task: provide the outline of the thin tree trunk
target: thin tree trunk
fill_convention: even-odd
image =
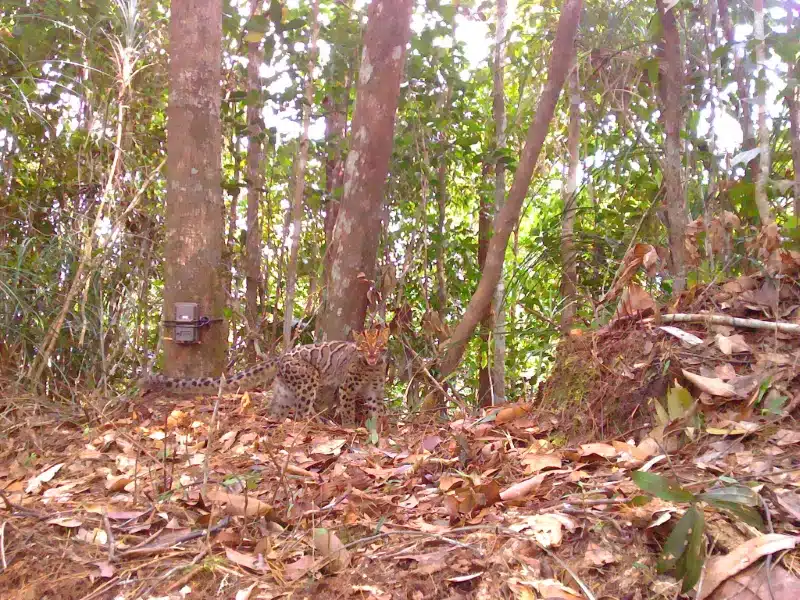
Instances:
[[[485,365],[482,360],[479,372],[478,401],[480,407],[487,407],[492,405],[492,386],[490,372],[490,334],[493,324],[493,311],[487,311],[480,324],[481,354],[485,354],[487,359]],[[494,204],[488,195],[481,193],[478,211],[478,265],[482,270],[485,264],[491,235],[492,217],[496,213]],[[486,178],[489,174],[490,165],[487,161],[483,166],[482,178]]]
[[[461,320],[449,341],[447,350],[442,362],[441,375],[445,377],[454,371],[460,362],[469,339],[489,308],[497,286],[501,278],[506,248],[519,217],[541,149],[544,143],[570,65],[574,41],[581,15],[582,0],[566,0],[563,5],[548,69],[548,77],[537,107],[534,119],[529,127],[522,153],[506,203],[497,215],[494,222],[494,234],[490,242],[486,262],[478,285]]]
[[[749,88],[744,67],[744,57],[739,58],[734,47],[735,41],[734,30],[729,11],[728,0],[718,0],[720,18],[727,43],[732,47],[732,54],[734,62],[733,73],[737,86],[737,93],[739,101],[738,115],[743,135],[742,149],[746,151],[755,147],[755,137],[753,129],[749,92]],[[749,162],[747,169],[752,181],[756,181],[758,174],[759,162],[756,158]]]
[[[772,212],[767,197],[767,182],[770,171],[770,161],[769,132],[767,126],[766,103],[766,87],[767,83],[764,71],[766,67],[765,48],[764,15],[764,0],[754,0],[754,35],[757,41],[756,50],[756,57],[759,76],[756,80],[757,93],[756,98],[758,113],[758,128],[759,164],[758,175],[755,180],[755,200],[758,210],[761,224],[766,225],[773,222]]]
[[[577,178],[579,162],[580,122],[580,108],[579,75],[577,61],[569,77],[569,115],[567,147],[569,158],[566,181],[563,190],[564,211],[562,219],[561,248],[561,256],[563,272],[561,290],[565,304],[561,317],[561,329],[564,334],[568,333],[573,326],[577,308],[577,274],[576,255],[574,239],[574,227],[577,210]]]
[[[225,302],[222,254],[224,242],[224,206],[221,190],[221,122],[222,0],[184,0],[172,4],[170,20],[170,92],[168,105],[166,235],[164,254],[165,260],[164,319],[173,320],[175,302],[197,302],[201,318],[222,319]],[[165,348],[165,372],[172,376],[217,376],[224,368],[227,349],[227,327],[223,320],[198,331],[201,343],[190,344],[166,343]]]
[[[334,230],[331,248],[332,260],[328,290],[328,301],[323,329],[328,339],[346,339],[353,330],[362,327],[366,315],[368,284],[374,277],[381,223],[383,196],[392,148],[395,115],[397,107],[407,45],[410,38],[410,24],[413,0],[374,0],[370,5],[359,77],[350,148],[345,167],[344,193]]]
[[[497,20],[494,51],[493,88],[493,113],[495,133],[495,145],[498,152],[506,147],[506,112],[505,105],[504,72],[507,4],[505,0],[497,0]],[[503,265],[501,269],[493,300],[493,311],[494,318],[492,340],[492,363],[491,376],[492,392],[491,397],[492,405],[505,403],[506,320],[505,291]],[[506,192],[505,163],[501,158],[495,161],[495,188],[494,193],[495,215],[499,214],[503,207]]]
[[[305,102],[303,106],[302,127],[302,132],[299,144],[300,148],[295,164],[294,185],[294,193],[292,209],[292,228],[289,261],[287,267],[287,279],[283,329],[284,347],[287,351],[292,345],[291,330],[292,326],[297,279],[297,268],[301,229],[302,225],[302,211],[305,186],[305,174],[308,155],[310,119],[310,112],[313,105],[314,84],[313,77],[313,70],[316,64],[317,42],[319,31],[319,0],[314,0],[312,5],[311,26],[311,37],[305,88]]]
[[[678,294],[686,288],[687,260],[684,241],[688,218],[682,180],[681,147],[681,94],[683,90],[683,72],[681,58],[680,40],[675,17],[675,7],[665,10],[664,0],[656,0],[663,30],[663,38],[659,52],[663,62],[659,85],[664,113],[665,141],[665,155],[663,163],[664,180],[666,192],[665,204],[667,220],[672,272],[674,278],[673,291]]]
[[[247,347],[250,358],[255,359],[255,340],[258,330],[258,313],[259,286],[261,282],[261,231],[259,213],[263,183],[263,165],[262,120],[259,106],[252,102],[247,105],[246,114],[248,131],[247,180],[248,181],[247,200],[247,230],[245,260],[246,306],[245,314],[247,325]],[[263,56],[260,41],[250,41],[248,45],[247,87],[249,96],[257,95],[260,89],[259,70]],[[251,18],[258,14],[261,0],[251,0]]]
[[[794,176],[793,190],[794,194],[794,214],[798,227],[800,227],[800,87],[796,86],[786,92],[790,123],[790,139]],[[797,64],[788,64],[787,81],[796,81],[800,73],[800,60]],[[793,32],[793,0],[787,0],[787,23],[789,32]],[[800,31],[798,31],[795,40],[800,36]]]

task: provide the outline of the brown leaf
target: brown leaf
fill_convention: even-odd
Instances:
[[[524,417],[530,412],[530,404],[518,404],[516,405],[507,407],[500,410],[497,414],[494,422],[499,425]]]
[[[263,562],[257,555],[240,552],[230,547],[225,548],[226,557],[232,562],[238,565],[254,571],[264,571],[265,569]]]
[[[722,582],[738,573],[749,566],[762,557],[783,550],[794,549],[800,537],[780,534],[768,534],[750,539],[726,555],[712,558],[707,561],[702,587],[697,596],[697,600],[702,600],[708,597]]]
[[[231,493],[218,488],[212,488],[207,494],[210,501],[215,504],[227,504],[225,513],[236,516],[245,516],[253,518],[263,516],[269,520],[273,520],[275,515],[272,506],[258,499],[251,496],[247,496]]]
[[[324,528],[316,528],[313,533],[313,544],[315,548],[322,556],[332,558],[327,568],[333,573],[341,572],[346,569],[350,564],[351,560],[350,553],[344,548],[344,544],[340,541],[336,534]]]
[[[543,470],[552,468],[559,469],[562,464],[561,458],[555,454],[527,454],[522,458],[521,463],[526,466],[525,473],[528,474],[533,474]]]
[[[720,379],[701,376],[682,369],[682,373],[685,377],[702,391],[714,396],[725,397],[732,397],[736,396],[734,388],[730,383],[724,382]]]
[[[285,577],[288,581],[294,581],[305,575],[314,565],[315,562],[312,556],[305,555],[293,563],[286,565],[284,573]]]

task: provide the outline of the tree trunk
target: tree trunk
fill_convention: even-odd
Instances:
[[[493,78],[493,115],[495,131],[495,145],[498,152],[506,147],[506,119],[504,77],[504,70],[507,4],[505,0],[497,0],[497,22],[495,40]],[[492,390],[491,399],[492,405],[505,403],[506,317],[504,277],[501,264],[501,271],[493,299],[493,313],[494,319],[492,341],[493,350],[491,376]],[[505,163],[501,158],[495,161],[495,214],[499,214],[502,209],[505,198]]]
[[[168,107],[166,232],[165,259],[164,320],[173,320],[175,302],[195,302],[199,304],[199,315],[213,319],[222,318],[225,299],[222,258],[224,227],[224,209],[221,191],[221,126],[220,122],[222,10],[222,0],[184,0],[171,6],[169,72],[171,84]],[[208,327],[199,331],[202,344],[186,344],[168,343],[165,348],[166,374],[183,376],[218,375],[224,369],[226,352],[226,327],[224,322],[214,322]]]
[[[327,156],[325,167],[326,182],[325,187],[325,204],[324,225],[325,251],[323,257],[322,282],[330,281],[331,251],[334,227],[337,219],[343,190],[344,170],[343,160],[345,136],[350,102],[350,92],[353,78],[352,71],[357,57],[354,52],[351,61],[346,54],[336,53],[331,58],[330,67],[327,79],[338,83],[341,77],[341,87],[334,85],[332,92],[323,102],[325,110],[325,135]],[[327,288],[323,283],[320,314],[324,314],[327,303]],[[315,326],[315,339],[320,340],[322,335],[322,318],[317,318]],[[349,12],[351,0],[347,0],[345,6]]]
[[[737,93],[739,101],[739,119],[743,135],[742,149],[746,151],[755,148],[755,136],[753,130],[748,84],[743,63],[744,59],[739,58],[734,47],[735,41],[734,31],[729,11],[728,0],[718,0],[720,17],[727,42],[732,48],[732,53],[734,62],[733,73],[737,86]],[[758,176],[759,161],[754,159],[749,162],[747,170],[752,181],[756,181]]]
[[[313,70],[316,63],[317,41],[319,30],[319,0],[314,0],[312,7],[311,22],[311,35],[309,55],[307,66],[307,77],[305,85],[305,100],[302,113],[302,133],[299,142],[299,152],[295,159],[294,190],[292,209],[292,229],[289,261],[287,267],[287,276],[286,295],[283,330],[284,350],[290,349],[292,344],[291,328],[294,315],[294,301],[296,289],[299,246],[302,223],[302,211],[305,186],[305,174],[308,157],[310,117],[314,91]]]
[[[567,175],[563,190],[564,212],[562,218],[561,246],[562,274],[561,291],[565,304],[561,317],[561,330],[563,334],[567,334],[573,326],[577,307],[577,274],[576,255],[574,239],[574,227],[577,209],[577,177],[579,162],[580,122],[580,107],[579,74],[576,60],[569,78],[569,115],[567,148],[569,156]]]
[[[767,126],[766,101],[766,90],[767,82],[764,72],[766,68],[766,61],[764,21],[764,0],[754,0],[754,35],[757,41],[756,50],[756,61],[759,75],[756,79],[756,101],[758,109],[758,125],[759,167],[757,176],[755,180],[755,201],[759,214],[761,224],[766,225],[773,222],[772,212],[767,197],[767,182],[770,171],[770,159],[769,132]]]
[[[537,107],[534,119],[529,128],[522,153],[506,203],[497,215],[494,222],[494,234],[489,244],[486,263],[479,283],[461,320],[449,341],[447,350],[442,362],[441,375],[446,376],[453,372],[460,362],[469,339],[478,323],[482,320],[489,308],[498,283],[501,278],[507,244],[518,220],[540,152],[547,134],[571,61],[574,40],[581,14],[582,0],[566,0],[563,5],[548,69],[548,77]]]
[[[480,324],[481,355],[485,354],[487,358],[485,366],[482,359],[479,371],[478,402],[481,407],[491,406],[493,401],[490,368],[491,362],[489,358],[490,354],[490,332],[493,326],[493,311],[487,311]],[[478,229],[478,265],[482,270],[485,264],[491,235],[492,215],[496,213],[494,204],[488,195],[481,193],[480,197]],[[483,165],[483,179],[488,178],[490,166],[488,162]]]
[[[328,304],[325,312],[323,328],[327,339],[345,339],[353,330],[362,327],[366,315],[368,283],[363,280],[374,279],[374,275],[381,222],[381,207],[392,147],[393,132],[401,79],[403,75],[406,49],[410,36],[410,22],[413,0],[374,0],[370,5],[359,77],[349,153],[346,161],[344,177],[344,192],[332,239]]]
[[[259,213],[263,183],[263,147],[262,138],[263,128],[259,105],[250,101],[247,106],[246,115],[248,131],[247,180],[248,185],[247,198],[247,230],[245,260],[246,305],[247,339],[248,354],[251,359],[255,359],[255,338],[258,333],[258,310],[259,288],[261,281],[261,231]],[[260,41],[250,41],[248,45],[247,89],[249,97],[257,96],[260,90],[259,71],[263,55]],[[252,0],[250,18],[259,13],[260,0]]]
[[[794,195],[794,214],[796,222],[796,227],[800,227],[800,88],[796,85],[794,88],[786,91],[786,95],[789,113],[790,125],[790,141],[794,175],[793,191]],[[787,81],[796,81],[800,73],[800,61],[796,64],[788,64]],[[787,23],[789,32],[793,31],[793,11],[792,0],[787,0]],[[796,40],[800,34],[800,30],[795,37]]]
[[[671,270],[674,278],[673,291],[678,294],[685,289],[686,283],[687,261],[684,243],[686,226],[688,222],[686,203],[682,182],[681,145],[681,94],[683,90],[683,73],[681,59],[680,39],[674,14],[675,8],[665,10],[663,0],[656,0],[663,30],[663,39],[660,45],[659,52],[662,63],[659,88],[664,112],[665,142],[665,155],[663,163],[664,180],[666,192],[665,203],[671,259]]]

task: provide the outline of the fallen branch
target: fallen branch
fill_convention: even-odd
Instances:
[[[156,554],[162,551],[171,549],[175,546],[208,535],[212,535],[226,528],[230,525],[231,520],[230,516],[225,516],[221,521],[211,528],[198,530],[187,534],[167,544],[156,546],[134,548],[118,553],[119,558]]]
[[[660,320],[665,323],[674,323],[679,322],[683,323],[696,322],[711,324],[726,325],[754,329],[759,329],[784,332],[789,333],[800,333],[800,324],[774,321],[765,321],[756,319],[733,317],[725,315],[703,314],[685,314],[677,313],[673,314],[660,315]],[[644,318],[642,322],[653,322],[655,317]]]

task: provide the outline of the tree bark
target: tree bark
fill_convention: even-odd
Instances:
[[[174,319],[174,302],[198,302],[200,315],[213,319],[222,318],[225,299],[222,257],[224,228],[224,209],[221,190],[221,126],[220,122],[221,74],[222,0],[184,0],[172,4],[170,22],[170,52],[169,71],[171,84],[168,109],[167,168],[164,316],[166,320]],[[224,369],[226,352],[226,327],[224,322],[216,322],[199,332],[202,343],[186,345],[170,343],[165,346],[166,374],[183,376],[218,375]]]
[[[248,185],[247,198],[247,230],[245,260],[246,306],[245,313],[248,333],[247,346],[250,357],[255,359],[255,340],[258,330],[258,311],[259,288],[261,284],[261,231],[259,213],[263,183],[263,122],[260,113],[260,106],[252,102],[247,105],[246,114],[248,131],[247,180]],[[260,92],[259,69],[262,62],[263,54],[260,41],[250,41],[248,45],[247,89],[250,97],[257,96]],[[251,18],[259,13],[260,0],[251,0]]]
[[[480,407],[490,407],[493,403],[492,386],[490,370],[490,333],[493,328],[493,311],[487,311],[480,324],[481,353],[486,353],[487,359],[485,367],[482,360],[479,372],[478,401]],[[478,221],[478,264],[481,269],[485,266],[492,226],[492,215],[496,213],[495,207],[488,194],[480,193],[480,199]],[[483,168],[483,179],[488,177],[491,163],[485,162]]]
[[[663,38],[659,50],[662,63],[659,88],[664,112],[665,142],[665,155],[663,163],[664,181],[666,192],[665,203],[671,259],[671,270],[674,278],[673,291],[678,294],[685,289],[686,281],[687,261],[684,243],[686,227],[688,222],[686,203],[682,182],[681,143],[681,95],[683,88],[683,75],[680,40],[675,17],[675,7],[665,11],[664,0],[656,0],[663,30]]]
[[[534,119],[529,128],[515,176],[505,204],[494,220],[494,234],[490,242],[486,261],[480,281],[461,320],[449,341],[447,350],[442,362],[441,375],[446,376],[453,372],[460,362],[469,339],[489,308],[498,283],[501,278],[507,244],[516,224],[533,175],[537,160],[547,134],[570,64],[576,34],[583,4],[582,0],[566,0],[563,5],[548,69],[548,78],[538,104]]]
[[[370,4],[359,77],[351,137],[351,145],[345,167],[343,197],[334,230],[331,250],[332,260],[328,289],[329,293],[323,328],[327,339],[345,339],[353,330],[362,327],[366,315],[368,283],[363,280],[374,279],[376,256],[381,226],[381,210],[392,145],[394,122],[407,45],[410,38],[410,23],[413,0],[375,0]]]
[[[759,164],[758,174],[755,180],[755,201],[759,214],[761,224],[766,225],[773,222],[772,212],[767,197],[767,182],[770,171],[770,159],[769,132],[767,126],[766,103],[766,90],[767,82],[764,74],[766,59],[764,21],[764,0],[754,0],[754,35],[757,41],[756,50],[756,58],[759,75],[756,79],[756,99],[758,114],[758,145],[760,150],[758,158]]]
[[[563,334],[567,334],[573,326],[577,307],[577,275],[576,254],[574,240],[574,227],[577,210],[577,175],[579,163],[580,123],[580,102],[578,66],[576,61],[569,78],[569,115],[567,148],[569,156],[567,175],[563,190],[564,212],[562,218],[561,247],[561,256],[563,273],[561,287],[561,291],[565,304],[561,317],[561,330]]]
[[[298,258],[302,220],[302,211],[305,186],[305,174],[308,157],[310,117],[314,91],[313,71],[316,63],[317,41],[319,30],[319,0],[314,0],[312,5],[311,24],[311,36],[305,88],[305,100],[302,113],[302,131],[299,143],[300,148],[295,160],[294,191],[292,210],[292,229],[289,260],[287,267],[287,276],[286,295],[283,330],[284,350],[290,349],[292,344],[291,328],[294,315],[294,300],[296,291]]]
[[[332,259],[331,251],[334,227],[337,219],[343,190],[344,172],[343,160],[345,136],[350,103],[350,93],[357,54],[354,52],[352,57],[341,53],[335,53],[331,58],[330,67],[327,80],[333,82],[333,89],[323,102],[325,110],[325,135],[327,156],[325,167],[326,180],[325,187],[325,205],[324,224],[325,250],[323,258],[322,282],[329,282]],[[328,296],[327,287],[323,284],[320,313],[324,314]],[[315,339],[320,340],[322,335],[322,319],[318,318],[315,324]],[[349,14],[351,0],[347,0],[345,15]],[[332,22],[331,29],[335,26]]]
[[[493,110],[495,141],[496,151],[506,148],[506,117],[504,79],[504,70],[507,4],[505,0],[497,0],[497,21],[495,38],[493,78]],[[493,313],[494,317],[492,341],[491,382],[492,386],[491,403],[497,405],[505,402],[506,321],[505,290],[503,270],[502,266],[493,300]],[[495,206],[495,214],[499,214],[504,204],[506,191],[505,162],[498,157],[495,163],[495,188],[494,192]]]

